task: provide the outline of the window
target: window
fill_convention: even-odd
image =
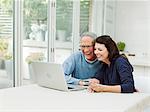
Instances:
[[[14,86],[13,85],[13,80],[14,82],[13,75],[13,2],[10,0],[1,0],[0,3],[0,88],[5,88]]]
[[[80,3],[80,34],[84,33],[85,32],[89,31],[90,16],[91,12],[92,1],[90,0],[81,0]]]
[[[46,61],[47,59],[47,42],[48,38],[47,33],[47,10],[48,1],[46,0],[24,0],[23,5],[23,17],[24,27],[23,50],[23,84],[24,84],[28,83],[28,79],[32,78],[31,77],[29,68],[30,68],[30,64],[34,61]]]

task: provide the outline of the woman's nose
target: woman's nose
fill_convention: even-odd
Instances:
[[[94,50],[94,53],[97,54],[97,50]]]

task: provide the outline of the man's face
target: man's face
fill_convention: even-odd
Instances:
[[[84,36],[84,38],[83,36],[80,42],[80,47],[82,51],[86,58],[86,59],[91,60],[91,61],[95,59],[94,49],[93,42],[93,38],[92,38],[88,36]]]

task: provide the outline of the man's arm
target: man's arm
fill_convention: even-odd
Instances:
[[[71,56],[64,61],[63,66],[65,77],[65,78],[67,82],[67,83],[72,84],[79,84],[80,79],[74,78],[72,75],[75,70],[76,67],[75,56],[73,53]]]
[[[75,78],[70,75],[72,74],[69,75],[65,74],[65,78],[67,83],[70,84],[79,84],[80,79]]]

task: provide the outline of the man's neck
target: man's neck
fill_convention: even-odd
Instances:
[[[90,63],[92,63],[96,61],[97,60],[96,56],[91,59],[87,59],[85,56],[86,61]]]

